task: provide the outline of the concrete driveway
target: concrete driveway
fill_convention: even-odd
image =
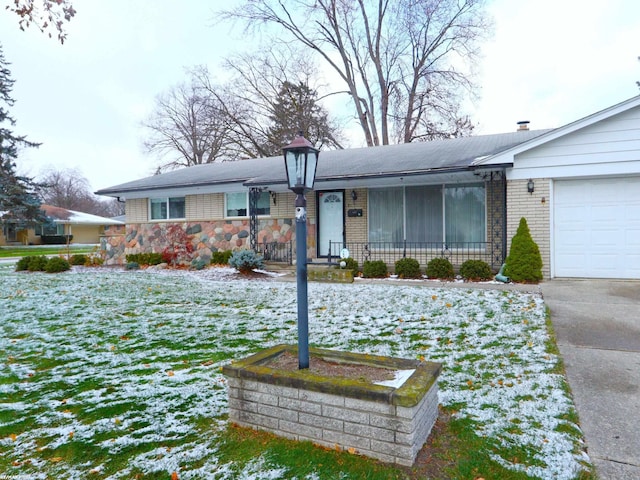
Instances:
[[[588,448],[588,453],[597,470],[600,479],[631,480],[640,479],[640,281],[604,280],[553,280],[542,283],[541,288],[545,302],[550,309],[560,351],[564,359],[567,374]]]

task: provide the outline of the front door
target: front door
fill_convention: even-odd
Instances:
[[[326,191],[322,192],[318,192],[318,244],[318,257],[324,257],[328,256],[330,242],[333,256],[337,256],[342,248],[342,242],[344,242],[344,191]]]

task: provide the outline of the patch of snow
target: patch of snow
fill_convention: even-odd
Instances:
[[[373,383],[377,385],[387,386],[395,388],[400,388],[411,376],[415,371],[415,369],[410,369],[406,370],[399,370],[394,372],[394,379],[377,382]]]
[[[266,276],[264,281],[245,280],[232,268],[211,268],[198,271],[101,269],[78,267],[61,274],[0,272],[0,349],[8,360],[0,371],[1,409],[16,412],[0,425],[6,431],[15,430],[16,440],[0,438],[0,453],[13,461],[31,461],[31,478],[46,478],[52,464],[44,460],[38,448],[61,449],[72,439],[104,448],[108,454],[91,466],[56,464],[59,478],[84,478],[92,468],[112,469],[110,457],[118,455],[121,468],[109,478],[131,478],[134,469],[165,474],[179,468],[180,478],[280,478],[287,475],[286,468],[261,457],[244,466],[221,462],[217,454],[218,437],[226,426],[227,401],[226,382],[219,369],[222,365],[276,344],[297,342],[297,311],[295,286]],[[391,288],[388,283],[309,284],[309,332],[311,345],[325,348],[440,362],[444,365],[439,380],[439,401],[446,406],[455,406],[458,415],[472,420],[477,434],[489,437],[498,445],[519,447],[531,453],[536,465],[527,467],[496,455],[495,460],[507,468],[542,478],[573,479],[579,474],[586,458],[579,441],[580,431],[562,418],[574,409],[561,375],[553,373],[559,359],[546,351],[545,305],[540,294],[472,288],[445,288],[426,282],[405,285],[397,282]],[[157,447],[172,444],[169,451]]]

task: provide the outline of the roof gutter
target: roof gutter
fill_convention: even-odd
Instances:
[[[400,171],[384,173],[381,172],[369,174],[359,174],[332,176],[326,176],[316,177],[315,182],[324,182],[340,180],[359,180],[403,177],[436,174],[449,173],[466,172],[472,169],[468,166],[463,167],[456,167],[406,171]],[[260,186],[281,184],[286,184],[286,181],[253,181],[249,180],[242,184],[245,186]]]
[[[220,181],[199,182],[165,185],[157,185],[142,187],[131,187],[119,189],[111,188],[98,190],[93,194],[107,196],[131,192],[149,191],[182,188],[212,186],[236,183],[241,183],[245,186],[247,181],[245,178],[240,179],[235,179]]]

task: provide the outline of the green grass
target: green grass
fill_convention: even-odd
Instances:
[[[9,246],[0,246],[0,258],[22,257],[26,256],[47,255],[66,255],[68,251],[70,254],[91,253],[96,247],[84,245],[78,246],[74,245],[70,245],[68,250],[66,245],[59,245],[57,246],[36,246],[38,247],[30,246],[19,247]]]
[[[175,470],[181,480],[202,478],[371,479],[532,479],[519,469],[554,461],[552,456],[540,456],[534,440],[559,434],[579,451],[583,446],[575,412],[544,307],[540,300],[527,294],[439,290],[405,287],[310,284],[310,336],[313,346],[408,358],[424,358],[444,363],[439,383],[444,422],[435,430],[429,450],[437,459],[436,468],[429,463],[407,470],[334,449],[328,449],[231,426],[227,420],[227,392],[220,366],[275,344],[296,342],[296,309],[291,284],[229,280],[217,282],[188,273],[117,272],[99,269],[53,276],[36,273],[0,273],[0,473],[21,478],[115,478],[168,479]],[[593,478],[588,464],[573,479]],[[490,420],[479,419],[487,412]]]

